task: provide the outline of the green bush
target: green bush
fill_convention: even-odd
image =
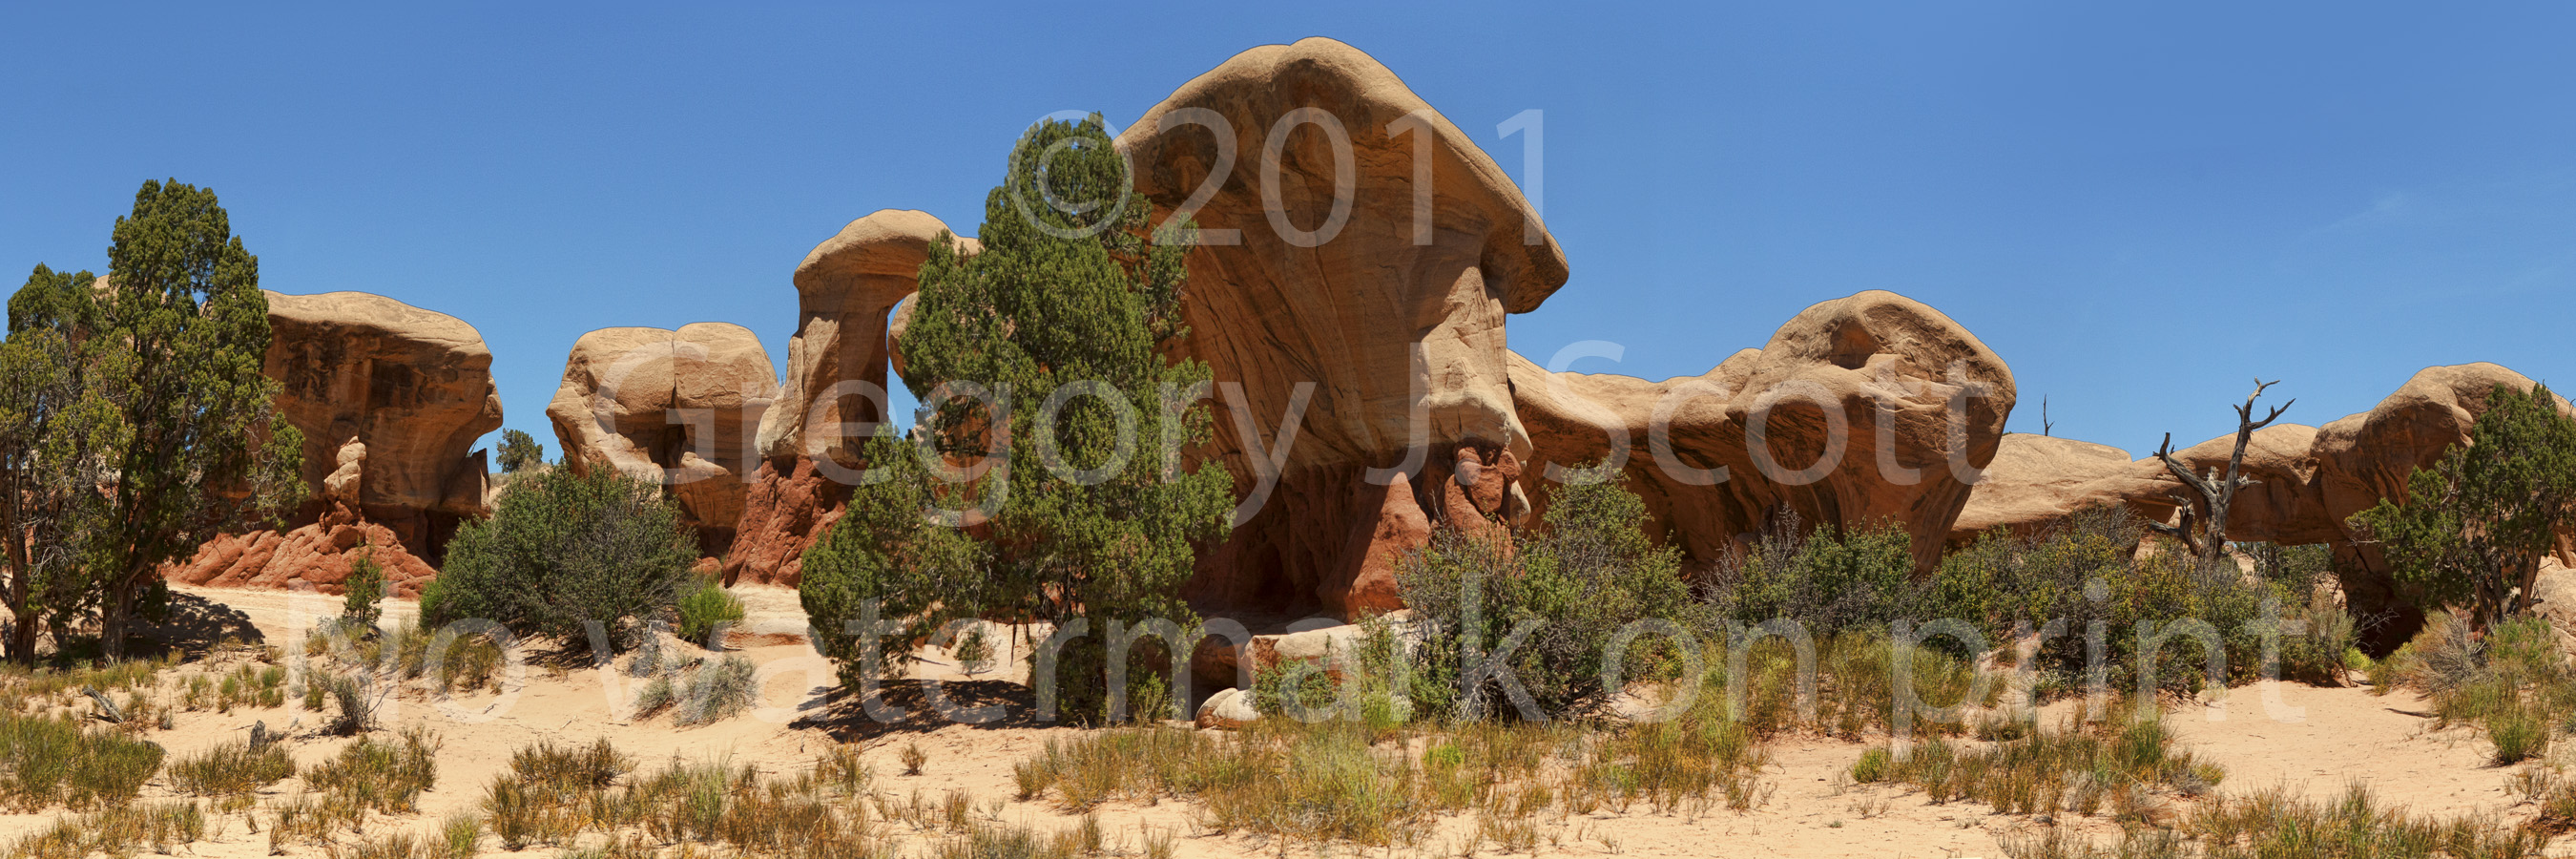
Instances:
[[[720,624],[739,623],[746,615],[744,604],[727,590],[718,579],[702,578],[696,587],[680,599],[678,605],[680,635],[685,640],[705,644],[711,648],[722,645],[710,638]]]
[[[681,526],[680,514],[658,485],[598,467],[583,475],[566,468],[520,474],[489,519],[466,525],[449,545],[445,567],[421,597],[424,623],[433,627],[465,618],[488,618],[522,637],[543,636],[568,649],[586,640],[594,623],[601,628],[612,651],[623,651],[641,639],[646,621],[670,615],[698,557],[694,535]]]
[[[1646,518],[1643,501],[1619,484],[1563,485],[1552,491],[1543,528],[1517,535],[1512,547],[1488,538],[1441,530],[1427,547],[1400,559],[1396,577],[1401,595],[1417,617],[1431,622],[1416,654],[1412,687],[1418,712],[1478,721],[1517,708],[1494,678],[1468,684],[1465,648],[1499,654],[1524,623],[1533,628],[1512,652],[1508,665],[1542,716],[1553,717],[1594,712],[1619,690],[1603,688],[1604,661],[1619,630],[1637,620],[1658,619],[1678,624],[1690,611],[1689,589],[1681,577],[1679,550],[1657,544],[1641,527]],[[1635,638],[1622,656],[1624,680],[1666,679],[1677,662],[1669,639],[1649,634]]]
[[[1800,622],[1818,637],[1861,625],[1884,629],[1889,621],[1919,611],[1921,588],[1911,578],[1916,565],[1911,553],[1911,534],[1893,522],[1875,527],[1845,529],[1840,537],[1824,532],[1803,539],[1796,516],[1783,510],[1752,548],[1741,556],[1722,556],[1707,591],[1708,605],[1722,617],[1748,626],[1781,617]]]
[[[385,579],[382,566],[373,560],[370,552],[360,552],[351,561],[349,574],[343,583],[344,593],[344,605],[341,622],[345,629],[361,634],[374,635],[376,624],[381,615],[378,602],[385,594]]]

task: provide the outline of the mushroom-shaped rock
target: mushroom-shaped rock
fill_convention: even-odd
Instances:
[[[355,488],[363,517],[389,529],[412,553],[435,561],[445,538],[462,519],[482,515],[486,465],[471,449],[480,437],[502,426],[502,409],[490,372],[492,355],[478,332],[460,319],[358,291],[296,296],[270,292],[268,298],[272,337],[263,373],[281,383],[278,412],[303,434],[302,473],[319,500],[328,496],[325,480],[340,467],[340,449],[354,438],[364,450],[364,478]],[[300,520],[313,522],[323,511],[310,505]]]
[[[915,291],[918,272],[936,238],[949,229],[939,219],[921,211],[886,209],[861,217],[812,250],[792,276],[799,295],[800,327],[789,344],[785,375],[775,407],[762,419],[757,444],[761,456],[775,460],[830,456],[846,461],[872,425],[886,419],[874,398],[885,393],[889,355],[888,314],[895,305]],[[959,252],[970,256],[979,248],[973,239],[954,239]]]
[[[675,331],[652,328],[609,328],[586,333],[573,347],[559,388],[547,411],[569,466],[579,474],[604,466],[649,479],[670,481],[685,518],[699,529],[702,552],[722,556],[744,511],[750,467],[759,460],[752,446],[764,413],[778,393],[772,367],[756,336],[747,329],[727,323],[694,323]]]
[[[1554,481],[1573,477],[1565,471],[1613,460],[1648,507],[1653,531],[1670,535],[1697,573],[1732,551],[1738,536],[1757,531],[1777,509],[1787,508],[1809,523],[1901,523],[1911,534],[1918,564],[1934,564],[1981,468],[1994,459],[2016,391],[2008,366],[1963,327],[1928,306],[1892,293],[1872,291],[1812,306],[1781,328],[1763,349],[1739,351],[1705,375],[1652,382],[1625,376],[1550,372],[1516,355],[1511,377],[1522,420],[1530,427],[1536,452],[1521,479],[1541,510]]]
[[[1376,535],[1419,532],[1390,522],[1441,518],[1451,452],[1466,445],[1487,462],[1526,457],[1530,440],[1514,413],[1504,332],[1505,314],[1533,310],[1568,278],[1565,259],[1534,211],[1495,162],[1374,58],[1338,41],[1313,38],[1244,51],[1184,85],[1125,131],[1116,142],[1135,167],[1135,188],[1153,203],[1158,226],[1189,206],[1200,233],[1189,258],[1184,317],[1192,332],[1178,351],[1209,363],[1225,406],[1257,424],[1260,441],[1247,446],[1235,419],[1221,417],[1209,455],[1236,475],[1239,497],[1255,496],[1272,474],[1277,486],[1219,549],[1205,556],[1185,594],[1204,608],[1322,608],[1343,614],[1391,607],[1391,588],[1361,583],[1369,567],[1412,545],[1387,544]],[[1274,469],[1266,458],[1293,403],[1305,404],[1301,426]],[[1408,473],[1408,491],[1363,479],[1372,467]]]
[[[761,457],[723,573],[728,582],[747,581],[794,585],[800,580],[802,554],[836,519],[850,487],[828,479],[819,460],[847,465],[874,423],[886,420],[875,397],[887,391],[889,358],[900,371],[900,357],[893,349],[903,311],[888,312],[916,290],[918,271],[946,225],[925,212],[887,209],[861,217],[812,250],[795,271],[802,323],[790,343],[786,377],[776,404],[761,421],[757,445]],[[953,248],[969,257],[981,249],[974,238],[955,238]]]

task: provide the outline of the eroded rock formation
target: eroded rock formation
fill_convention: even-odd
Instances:
[[[1521,419],[1531,430],[1536,452],[1522,479],[1542,513],[1554,469],[1577,469],[1620,458],[1618,471],[1644,500],[1654,529],[1683,550],[1694,574],[1716,563],[1784,507],[1807,523],[1900,523],[1911,533],[1918,563],[1935,563],[1980,469],[1993,459],[2017,392],[2007,365],[1964,328],[1930,307],[1890,292],[1872,291],[1812,306],[1779,329],[1765,347],[1738,352],[1704,375],[1653,382],[1626,376],[1551,372],[1515,355],[1511,379]],[[1658,418],[1667,428],[1657,442]]]
[[[758,429],[779,388],[771,365],[755,334],[740,326],[724,323],[693,323],[675,331],[641,327],[599,329],[579,338],[568,357],[562,383],[547,410],[568,465],[580,474],[604,466],[644,478],[668,481],[687,521],[698,528],[701,551],[719,558],[725,554],[745,509]]]
[[[1420,544],[1430,523],[1509,514],[1507,479],[1478,489],[1458,484],[1452,456],[1463,447],[1481,464],[1513,469],[1531,450],[1509,386],[1504,316],[1534,309],[1567,279],[1566,259],[1517,189],[1492,159],[1373,58],[1343,43],[1318,38],[1248,50],[1184,85],[1131,126],[1116,142],[1137,168],[1136,188],[1155,204],[1157,225],[1204,190],[1211,194],[1193,213],[1202,234],[1190,257],[1185,317],[1193,332],[1181,352],[1209,363],[1221,388],[1217,440],[1207,455],[1237,476],[1238,497],[1266,497],[1223,545],[1205,555],[1185,595],[1206,609],[1311,607],[1342,614],[1394,606],[1385,568],[1391,555]],[[1279,428],[1294,403],[1305,411],[1293,443],[1273,459]],[[1228,405],[1239,405],[1261,441],[1246,445]],[[1471,495],[1493,502],[1472,515],[1450,501]]]
[[[846,461],[875,424],[885,419],[879,402],[843,383],[864,383],[878,396],[885,395],[890,350],[888,313],[915,290],[919,268],[926,261],[931,244],[948,226],[926,212],[890,209],[877,211],[854,221],[811,251],[792,276],[799,295],[800,326],[789,347],[786,374],[774,406],[762,419],[757,446],[762,457],[774,459],[831,457]],[[980,249],[973,238],[956,239],[959,251],[970,256]]]
[[[267,292],[273,335],[263,372],[283,385],[277,405],[282,416],[304,434],[303,474],[316,496],[292,525],[313,524],[329,513],[326,479],[342,466],[339,453],[352,439],[362,444],[365,478],[357,489],[352,514],[388,531],[412,554],[435,560],[460,521],[482,515],[487,465],[473,446],[480,437],[502,426],[502,408],[490,374],[492,355],[477,330],[460,320],[377,295],[353,292],[298,296]]]
[[[893,338],[889,333],[889,310],[916,290],[917,274],[933,242],[947,227],[934,217],[918,211],[881,210],[854,221],[812,250],[794,272],[803,323],[790,345],[787,376],[776,403],[761,422],[757,447],[763,456],[748,492],[738,534],[723,567],[726,580],[797,584],[803,552],[837,519],[849,487],[830,479],[821,463],[850,464],[851,453],[884,417],[877,401],[840,384],[852,380],[885,392]],[[980,249],[972,238],[956,239],[958,251],[971,255]]]
[[[2435,464],[2450,445],[2466,443],[2475,420],[2485,412],[2496,386],[2529,392],[2534,381],[2499,365],[2479,363],[2426,368],[2369,411],[2314,427],[2279,423],[2257,432],[2246,450],[2245,471],[2260,482],[2239,492],[2229,523],[2230,539],[2298,545],[2331,544],[2349,610],[2376,623],[2367,625],[2378,649],[2391,647],[2420,626],[2423,613],[2399,589],[2378,549],[2351,528],[2348,519],[2387,498],[2404,499],[2412,471]],[[2171,521],[2182,486],[2152,457],[2114,466],[2095,455],[2082,460],[2082,470],[2050,471],[2064,458],[2052,452],[2083,443],[2012,436],[1999,454],[1993,482],[1978,487],[1952,536],[1955,543],[1992,527],[2032,533],[2087,505],[2124,505],[2150,520]],[[2225,468],[2233,447],[2233,434],[2198,444],[2174,456],[2192,469]]]

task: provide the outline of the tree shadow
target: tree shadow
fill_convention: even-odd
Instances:
[[[132,647],[133,643],[140,641],[164,650],[175,649],[192,659],[201,657],[214,648],[228,643],[263,644],[266,636],[251,622],[248,613],[200,595],[173,591],[163,620],[140,622],[128,640],[128,653],[143,654],[153,651]]]
[[[803,704],[807,713],[789,725],[793,728],[820,730],[839,743],[860,742],[899,733],[928,733],[958,723],[981,729],[1071,727],[1075,724],[1061,716],[1051,721],[1037,718],[1035,691],[1023,684],[1002,680],[902,680],[883,683],[872,708],[859,694],[838,687]],[[935,697],[944,692],[946,714]],[[990,712],[968,713],[986,708],[999,708]]]

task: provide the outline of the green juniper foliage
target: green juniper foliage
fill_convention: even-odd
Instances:
[[[544,461],[544,447],[529,434],[515,429],[508,429],[503,432],[503,441],[497,453],[497,461],[504,472],[516,473],[541,465]]]
[[[2499,385],[2492,391],[2488,410],[2473,423],[2469,445],[2453,445],[2434,466],[2413,471],[2404,501],[2387,499],[2352,520],[2379,542],[2401,584],[2416,590],[2424,604],[2462,606],[2481,629],[2524,613],[2532,604],[2540,561],[2554,546],[2561,531],[2576,520],[2576,421],[2560,411],[2557,398],[2544,385],[2524,394]]]
[[[519,636],[547,636],[568,647],[587,640],[591,622],[602,625],[612,650],[623,651],[641,639],[647,622],[669,617],[690,581],[698,554],[694,534],[682,527],[678,510],[657,484],[601,467],[584,476],[566,468],[525,474],[516,480],[489,519],[465,525],[450,544],[444,569],[422,594],[423,623],[435,625],[474,617],[494,621]]]
[[[1132,190],[1124,162],[1096,116],[1077,123],[1048,121],[1031,128],[1015,146],[1003,184],[988,195],[979,255],[962,257],[944,240],[933,243],[902,344],[909,388],[925,405],[918,449],[886,431],[868,445],[864,457],[879,475],[854,489],[850,514],[805,558],[803,585],[808,611],[830,632],[859,617],[858,600],[882,598],[884,620],[908,619],[907,640],[918,641],[955,617],[1057,622],[1088,618],[1090,633],[1066,646],[1058,670],[1060,711],[1086,719],[1106,714],[1109,625],[1164,618],[1178,623],[1192,646],[1197,620],[1176,592],[1192,570],[1195,548],[1224,536],[1233,504],[1231,477],[1220,468],[1167,465],[1164,451],[1193,449],[1209,437],[1210,418],[1185,396],[1211,377],[1203,362],[1169,360],[1168,349],[1187,332],[1180,318],[1186,245],[1148,236],[1150,205]],[[1134,650],[1137,692],[1151,688],[1170,662],[1152,640]],[[970,465],[991,452],[993,465],[970,482],[949,482],[922,461],[934,455],[942,470]],[[825,645],[849,670],[881,671],[892,657],[854,661],[859,642]],[[997,412],[968,397],[935,397],[950,382],[980,386],[1006,406]],[[983,539],[972,544],[953,528],[973,524]],[[1182,392],[1177,410],[1164,407],[1166,390]],[[952,511],[926,523],[924,510]]]
[[[274,413],[278,384],[261,373],[271,334],[256,261],[232,231],[214,192],[175,182],[148,181],[138,191],[131,214],[116,220],[108,253],[111,275],[101,288],[88,273],[62,274],[40,265],[9,303],[9,336],[0,356],[0,492],[0,534],[6,534],[12,657],[31,660],[38,625],[61,631],[80,618],[96,617],[104,653],[120,657],[134,616],[155,612],[167,595],[158,569],[213,537],[293,508],[308,489],[299,477],[301,434]]]

